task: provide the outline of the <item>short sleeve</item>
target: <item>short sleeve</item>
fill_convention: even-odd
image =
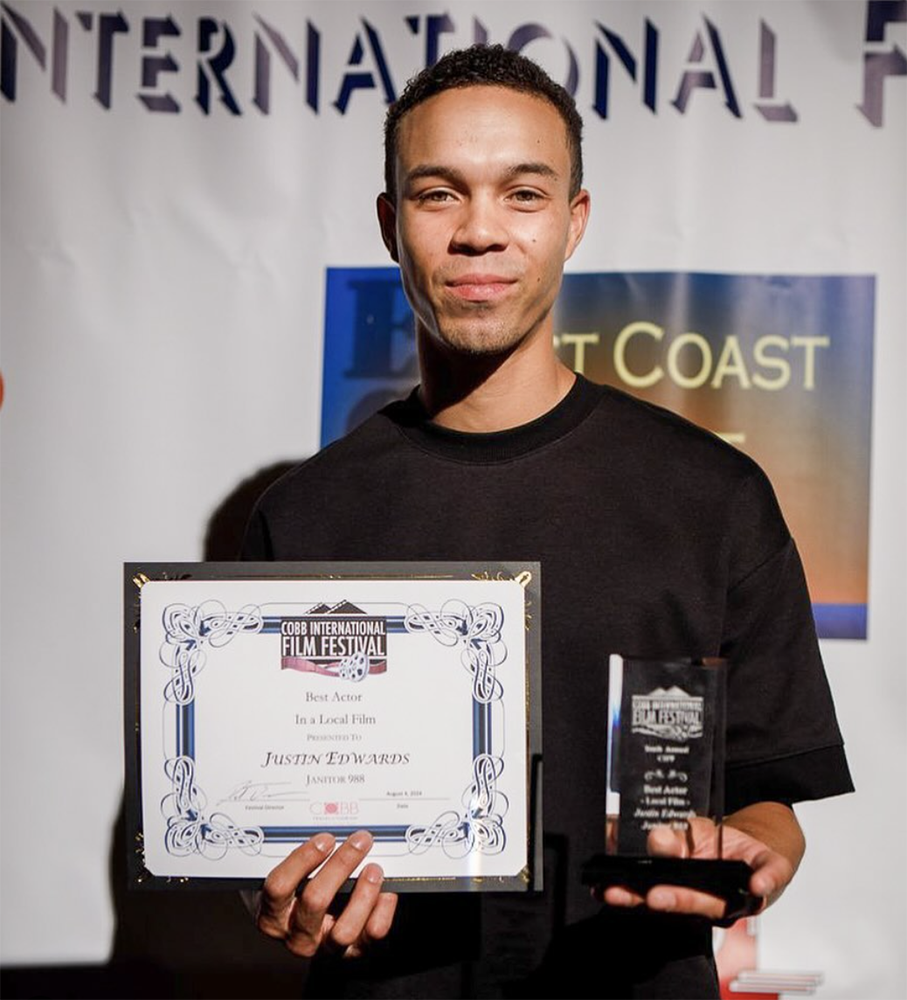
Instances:
[[[821,798],[854,790],[821,656],[804,571],[794,540],[789,536],[767,480],[754,485],[762,495],[749,499],[750,516],[741,550],[749,554],[756,551],[755,531],[783,543],[766,558],[738,578],[728,589],[722,654],[728,661],[727,812],[757,801],[793,802]]]

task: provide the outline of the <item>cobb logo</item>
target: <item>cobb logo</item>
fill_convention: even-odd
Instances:
[[[352,817],[358,815],[358,802],[354,801],[347,802],[337,801],[329,802],[313,802],[310,807],[312,814],[321,817],[327,816]]]

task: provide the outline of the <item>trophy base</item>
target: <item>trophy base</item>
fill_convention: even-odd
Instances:
[[[717,923],[728,924],[741,917],[757,912],[763,900],[751,894],[748,889],[752,869],[743,861],[723,859],[699,859],[610,855],[599,852],[583,864],[581,876],[582,884],[602,887],[623,886],[641,895],[657,885],[672,885],[696,889],[724,899],[726,904],[725,917]]]

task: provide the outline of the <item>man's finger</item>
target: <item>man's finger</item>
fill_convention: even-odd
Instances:
[[[357,940],[346,949],[345,954],[346,958],[354,958],[364,955],[373,942],[383,939],[390,931],[396,909],[398,898],[395,893],[382,892],[379,895],[365,928]]]
[[[644,901],[643,897],[624,886],[609,886],[603,890],[599,889],[599,897],[601,901],[610,905],[620,907],[633,907],[641,905]]]
[[[366,926],[365,937],[367,941],[377,941],[386,937],[390,930],[392,925],[398,901],[397,893],[382,892],[379,897]]]
[[[650,856],[663,857],[688,857],[690,853],[689,841],[684,831],[674,830],[667,827],[656,827],[649,832],[647,839],[647,851]]]
[[[749,862],[754,870],[750,880],[749,890],[754,895],[770,901],[777,897],[785,888],[793,876],[793,869],[788,860],[776,852],[766,849],[753,857]]]
[[[379,900],[381,885],[383,881],[383,870],[376,864],[369,864],[362,871],[358,877],[354,888],[346,905],[331,929],[330,936],[332,943],[341,949],[345,949],[361,939],[366,932],[366,926]]]
[[[650,909],[661,912],[698,915],[713,920],[719,920],[724,917],[726,906],[725,900],[710,894],[682,887],[665,885],[653,887],[646,895],[645,902]]]
[[[331,855],[317,875],[310,879],[300,895],[292,912],[290,932],[294,937],[297,933],[319,939],[324,916],[341,886],[349,879],[355,869],[360,865],[372,846],[374,840],[367,831],[361,830],[353,834]]]
[[[333,836],[325,832],[317,835],[298,847],[270,872],[265,881],[260,899],[258,923],[261,930],[271,936],[285,937],[289,927],[289,918],[300,883],[324,862],[335,842]]]

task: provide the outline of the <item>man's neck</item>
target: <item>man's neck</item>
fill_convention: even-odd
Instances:
[[[528,423],[553,409],[569,392],[575,381],[575,375],[558,360],[549,343],[528,345],[528,349],[517,349],[505,357],[451,356],[439,350],[422,335],[419,346],[421,377],[420,398],[431,419],[438,425],[463,432],[486,433],[510,429]]]

